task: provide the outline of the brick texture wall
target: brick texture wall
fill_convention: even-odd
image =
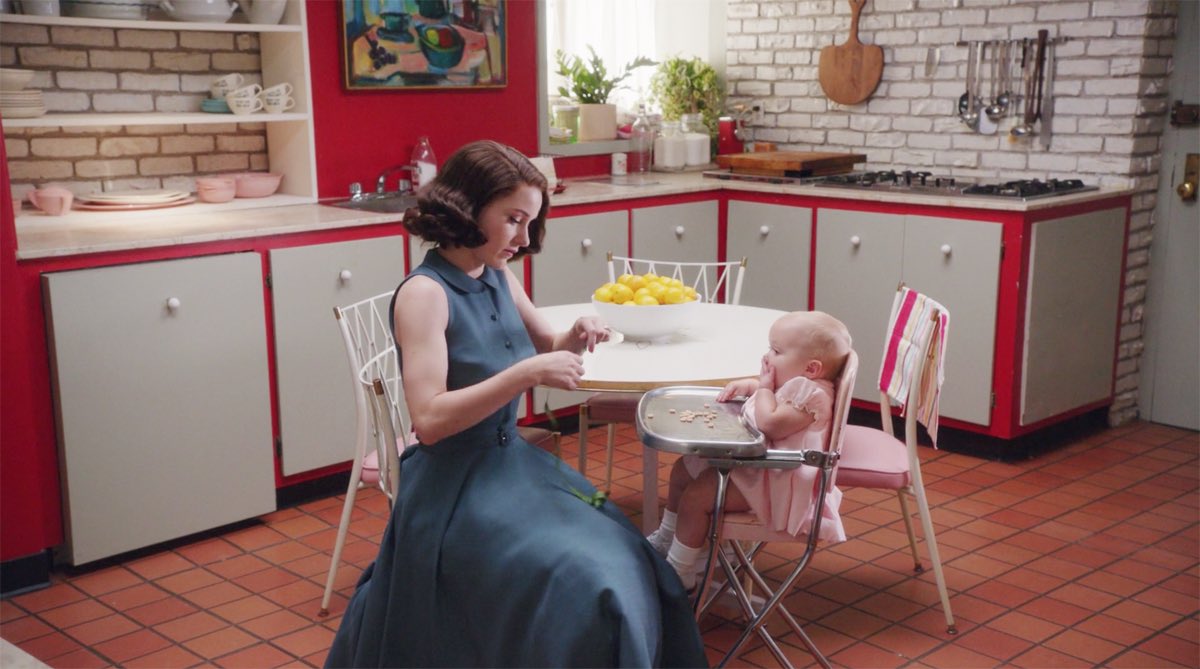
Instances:
[[[860,152],[868,155],[867,169],[925,169],[935,174],[983,180],[1030,178],[1082,178],[1087,184],[1134,188],[1115,397],[1109,419],[1115,425],[1136,418],[1143,312],[1163,135],[1169,103],[1166,87],[1175,37],[1175,2],[1156,0],[869,0],[860,21],[860,40],[883,47],[885,64],[881,83],[868,101],[850,107],[827,100],[817,79],[820,49],[846,40],[851,8],[843,0],[727,0],[727,75],[730,103],[761,102],[765,118],[753,127],[753,139],[778,143],[780,149]],[[958,41],[1032,38],[1042,28],[1069,41],[1058,46],[1052,145],[1048,151],[1035,141],[1009,139],[1010,119],[996,135],[976,134],[957,118],[957,100],[964,91],[967,47],[954,46]],[[932,77],[924,74],[930,46],[940,49],[940,63]]]
[[[40,89],[48,112],[198,112],[214,77],[233,72],[243,73],[247,83],[261,83],[258,35],[251,33],[149,31],[132,29],[57,27],[0,23],[0,66],[25,68],[37,72],[28,87]],[[78,193],[131,188],[165,188],[194,191],[194,177],[205,174],[268,169],[266,133],[263,123],[237,123],[230,114],[228,124],[5,128],[5,141],[14,200],[22,198],[26,192],[50,182],[61,183]]]

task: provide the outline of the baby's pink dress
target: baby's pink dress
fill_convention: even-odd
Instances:
[[[742,468],[731,471],[730,480],[747,500],[759,521],[776,531],[785,532],[794,536],[807,531],[811,524],[814,505],[814,490],[820,474],[815,467],[803,465],[794,469],[770,469]],[[791,404],[800,410],[812,412],[816,418],[808,428],[768,444],[769,448],[789,450],[825,450],[831,431],[834,388],[830,381],[797,377],[788,381],[775,392],[778,404]],[[842,494],[836,486],[831,486],[826,495],[820,537],[821,541],[840,542],[847,538],[838,511]],[[693,478],[706,467],[704,461],[694,456],[685,456],[685,465]],[[743,415],[757,428],[753,395],[743,406]]]

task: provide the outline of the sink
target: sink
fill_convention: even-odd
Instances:
[[[323,202],[321,204],[342,208],[380,213],[404,213],[408,208],[417,206],[417,196],[410,192],[397,193],[375,194],[370,194],[356,198],[352,198]]]

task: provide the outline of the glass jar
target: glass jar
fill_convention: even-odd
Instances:
[[[701,114],[681,114],[681,128],[686,146],[686,154],[685,163],[687,167],[707,165],[711,158],[711,140]]]
[[[656,169],[672,171],[682,170],[686,165],[686,141],[680,128],[679,121],[663,121],[661,134],[654,141],[654,165]]]
[[[653,147],[655,141],[654,132],[646,113],[645,104],[640,104],[638,115],[631,127],[630,146],[627,163],[629,173],[637,174],[651,171]]]
[[[560,104],[552,106],[552,122],[549,131],[551,143],[561,143],[559,144],[575,143],[578,137],[579,106],[575,105]]]

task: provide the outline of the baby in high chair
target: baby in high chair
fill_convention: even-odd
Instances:
[[[743,407],[743,416],[767,438],[768,448],[794,450],[825,450],[830,435],[835,392],[834,385],[851,350],[851,337],[844,323],[824,312],[792,312],[779,318],[769,329],[769,348],[763,359],[759,377],[735,380],[726,385],[716,398],[723,402],[739,397],[749,397]],[[660,527],[647,538],[676,570],[687,589],[695,586],[698,562],[704,553],[717,483],[717,473],[696,456],[685,456],[676,461],[671,472],[667,505]],[[813,488],[819,472],[814,467],[802,466],[791,470],[744,468],[730,473],[725,509],[729,512],[750,511],[769,528],[796,536],[811,526]],[[842,493],[834,486],[826,494],[820,539],[830,541],[844,541],[846,537],[837,511]]]

